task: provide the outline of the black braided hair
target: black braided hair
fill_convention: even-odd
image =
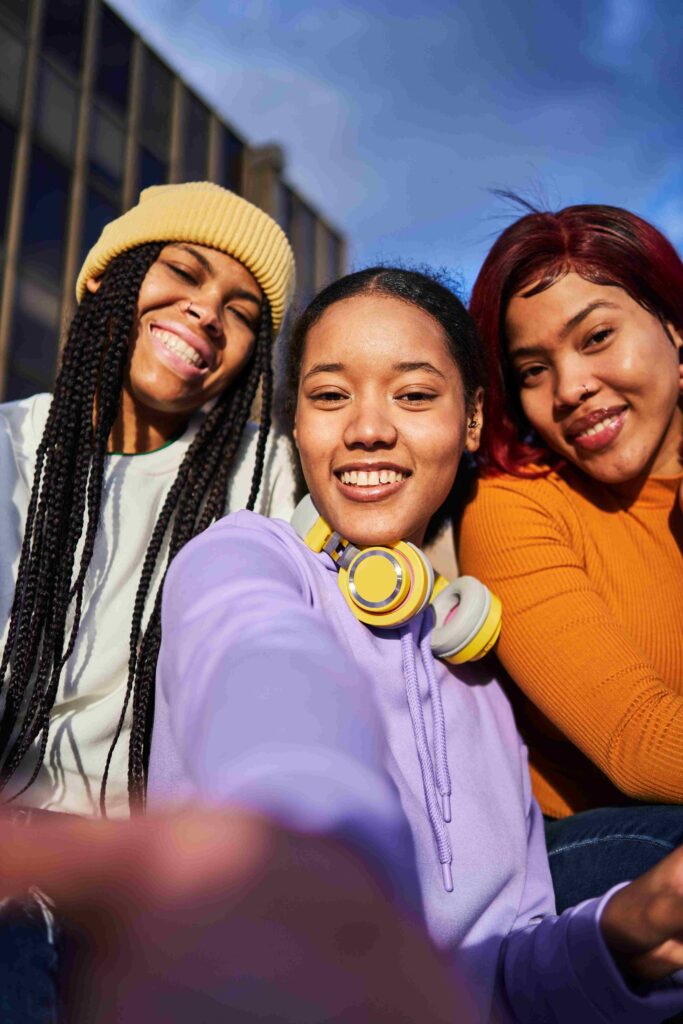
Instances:
[[[15,799],[33,783],[43,762],[48,740],[49,716],[57,695],[61,673],[75,646],[80,624],[84,587],[99,524],[107,444],[119,410],[139,290],[146,273],[163,248],[163,243],[145,243],[117,257],[108,265],[97,294],[85,294],[70,327],[44,433],[37,450],[36,465],[5,648],[0,665],[0,695],[6,699],[0,723],[0,791],[4,789],[32,745],[38,739],[38,755],[32,775]],[[170,529],[168,559],[224,512],[229,475],[261,378],[263,382],[263,409],[248,508],[254,507],[263,472],[266,443],[270,424],[272,324],[269,304],[264,298],[255,348],[248,364],[207,413],[169,491],[148,546],[132,615],[128,685],[121,715],[103,774],[100,801],[105,814],[105,789],[112,753],[120,734],[131,695],[133,721],[129,753],[129,798],[132,811],[143,808],[153,704],[153,687],[160,640],[160,585],[145,629],[143,622],[154,572]]]

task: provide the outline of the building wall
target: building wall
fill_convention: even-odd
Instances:
[[[284,178],[284,159],[278,146],[256,151],[215,111],[211,109],[102,0],[0,0],[0,398],[7,400],[50,389],[54,380],[60,336],[74,309],[73,286],[82,260],[106,223],[134,203],[141,188],[158,183],[208,179],[246,195],[273,215],[291,236],[299,269],[299,303],[307,300],[315,290],[344,271],[344,239]]]

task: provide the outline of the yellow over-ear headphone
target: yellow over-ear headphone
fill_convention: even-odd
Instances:
[[[325,551],[339,567],[339,587],[353,614],[362,622],[380,628],[393,628],[407,623],[430,603],[435,616],[430,645],[435,656],[455,664],[480,659],[493,647],[500,633],[502,612],[501,603],[481,582],[472,577],[464,576],[451,583],[441,576],[436,577],[427,557],[413,543],[401,541],[390,545],[357,548],[335,531],[317,511],[309,494],[298,505],[291,518],[292,526],[307,546],[316,553]]]

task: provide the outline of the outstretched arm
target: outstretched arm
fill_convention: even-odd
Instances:
[[[501,961],[503,999],[513,1020],[525,1024],[599,1024],[619,1020],[656,1024],[683,1010],[683,990],[669,975],[683,965],[683,944],[679,939],[683,924],[683,850],[678,851],[636,882],[556,915],[547,897],[552,892],[540,810],[531,795],[527,776],[528,826],[528,858],[527,877],[516,925],[503,943]],[[666,901],[667,915],[661,915],[662,901]]]

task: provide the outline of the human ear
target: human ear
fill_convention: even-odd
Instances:
[[[96,277],[89,277],[86,281],[86,288],[90,293],[95,294],[98,290],[100,286],[102,281],[102,276]]]
[[[467,412],[467,431],[465,444],[465,448],[468,452],[473,453],[477,451],[480,445],[481,434],[483,426],[483,399],[484,395],[483,388],[478,388],[472,400],[468,403]]]

